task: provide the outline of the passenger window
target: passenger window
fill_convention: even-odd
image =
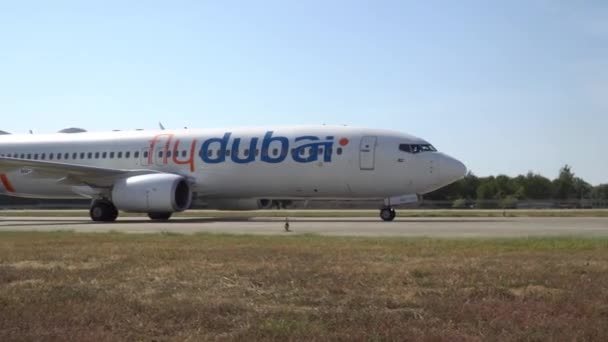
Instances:
[[[128,158],[126,159],[130,158],[130,152],[128,151],[126,152],[125,153],[125,158]]]
[[[63,154],[59,153],[57,155],[57,160],[61,160],[62,159],[62,155]]]
[[[135,151],[137,152],[134,152],[134,157],[135,159],[139,158],[139,153],[140,155],[139,151]],[[147,159],[148,155],[148,152],[146,152],[148,151],[144,152],[144,157],[146,157]]]
[[[321,155],[323,154],[323,148],[319,148],[318,150],[318,154]]]
[[[230,156],[230,152],[231,152],[228,148],[226,151],[226,156]]]
[[[102,154],[102,158],[105,159],[106,159],[107,155],[107,152],[103,152]]]
[[[53,160],[54,159],[54,155],[55,154],[51,153],[49,155],[49,160]]]
[[[170,158],[172,154],[172,152],[171,151],[167,151],[167,158]]]
[[[184,150],[182,152],[182,157],[187,157],[187,152],[188,151]]]
[[[65,153],[64,155],[64,159],[69,159],[69,153]]]
[[[25,159],[25,154],[21,154],[20,157],[21,159]]]
[[[27,159],[32,159],[32,155],[31,154],[27,154]]]
[[[212,157],[213,153],[213,150],[208,150],[207,152],[207,156],[210,157]]]
[[[338,147],[337,150],[337,154],[340,155],[342,154],[343,150],[341,147]]]
[[[92,159],[92,152],[89,152],[87,155],[88,160],[89,159]]]
[[[42,153],[41,156],[41,160],[45,160],[46,158],[46,157],[45,153]]]
[[[110,152],[109,154],[109,158],[111,159],[115,159],[114,158],[115,153],[114,152]]]
[[[260,152],[259,148],[258,150],[257,148],[255,151],[255,156],[258,157]]]
[[[80,159],[85,159],[85,154],[86,153],[82,152],[80,154]]]
[[[72,155],[72,159],[78,159],[78,154],[74,152]]]
[[[39,155],[38,154],[34,154],[34,160],[38,160]]]
[[[275,148],[273,150],[273,156],[277,156],[278,154],[278,150],[279,149]]]
[[[100,153],[99,152],[95,152],[95,159],[99,159],[100,155]]]
[[[117,158],[120,159],[122,158],[122,152],[118,152],[117,154]]]
[[[244,152],[244,156],[247,157],[249,156],[249,149],[245,149]]]
[[[163,157],[163,151],[159,151],[158,154],[159,159],[161,157]]]

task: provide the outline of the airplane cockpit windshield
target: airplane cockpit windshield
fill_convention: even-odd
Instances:
[[[399,146],[399,150],[404,152],[411,153],[415,154],[425,152],[434,152],[438,151],[431,145],[429,144],[400,144]]]

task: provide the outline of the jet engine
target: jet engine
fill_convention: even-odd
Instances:
[[[112,201],[117,208],[124,211],[139,212],[178,212],[186,210],[190,207],[192,200],[192,193],[191,188],[187,181],[184,177],[178,175],[163,173],[134,176],[119,180],[114,185],[112,192]]]

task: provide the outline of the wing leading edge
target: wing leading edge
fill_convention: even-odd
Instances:
[[[28,160],[16,158],[0,157],[0,173],[8,173],[21,170],[23,174],[34,178],[57,179],[57,183],[63,183],[67,185],[87,185],[102,188],[111,187],[116,180],[137,175],[159,173],[161,172],[147,169],[133,170],[119,169],[80,165],[50,161]]]

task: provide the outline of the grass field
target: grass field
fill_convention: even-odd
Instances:
[[[398,217],[518,217],[608,217],[608,209],[557,209],[529,210],[525,209],[509,210],[483,210],[477,209],[457,210],[413,209],[398,209]],[[302,217],[378,217],[379,210],[265,210],[243,211],[197,210],[189,210],[182,213],[177,213],[175,217]],[[51,216],[74,217],[89,217],[88,210],[0,210],[0,217],[47,217]],[[120,216],[145,216],[145,214],[137,214],[120,212]]]
[[[428,340],[437,341],[482,340],[566,340],[608,340],[608,239],[577,239],[573,238],[481,240],[383,239],[323,237],[309,235],[272,237],[201,234],[192,236],[169,234],[102,234],[3,232],[0,236],[0,341],[31,340],[115,341],[120,340],[248,340]]]

